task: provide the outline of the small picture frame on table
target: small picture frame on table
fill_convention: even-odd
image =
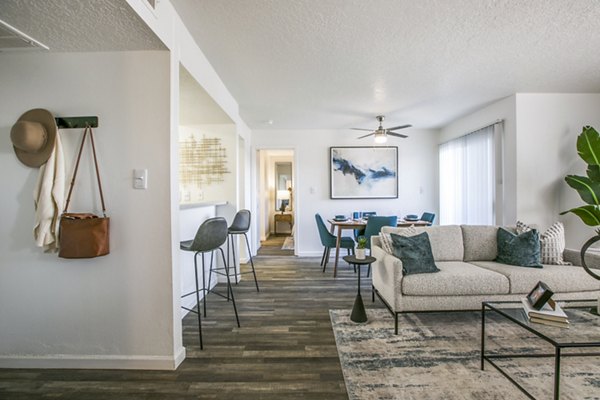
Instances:
[[[534,309],[539,310],[549,301],[554,293],[552,291],[543,281],[539,281],[527,296],[527,300]]]

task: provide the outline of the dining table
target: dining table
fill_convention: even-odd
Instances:
[[[328,219],[330,226],[330,233],[336,236],[336,245],[334,267],[334,279],[337,275],[337,269],[342,235],[342,231],[347,229],[354,230],[361,230],[365,228],[367,224],[367,219],[349,219],[344,220]],[[430,222],[418,220],[407,220],[398,218],[397,227],[426,226],[430,225]],[[336,227],[337,229],[337,235],[336,232]]]

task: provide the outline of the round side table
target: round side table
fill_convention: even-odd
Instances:
[[[363,323],[368,320],[363,302],[360,291],[361,289],[361,271],[360,267],[365,265],[369,266],[377,259],[371,256],[367,256],[363,259],[358,259],[353,255],[352,255],[342,257],[348,263],[358,267],[358,291],[351,314],[350,319],[354,322],[359,323]]]

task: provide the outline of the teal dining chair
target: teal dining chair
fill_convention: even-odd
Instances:
[[[330,252],[331,248],[335,248],[337,239],[334,235],[329,232],[321,216],[317,213],[315,216],[321,242],[324,247],[324,250],[320,266],[323,266],[323,273],[325,272],[326,266],[329,259]],[[349,254],[354,254],[354,249],[355,241],[350,237],[342,237],[341,240],[340,248],[345,248]]]
[[[371,216],[368,220],[365,228],[364,235],[367,239],[367,247],[371,252],[371,237],[379,235],[382,227],[386,226],[390,226],[397,227],[397,216]],[[370,264],[367,270],[367,277],[370,276]]]
[[[423,221],[428,222],[428,226],[432,225],[433,222],[435,218],[435,214],[434,213],[424,212],[421,217],[420,220]]]
[[[368,219],[373,216],[376,216],[377,213],[374,211],[364,211],[360,213],[362,219]],[[355,240],[357,240],[359,236],[364,236],[365,231],[364,227],[363,229],[355,229],[354,232],[354,236]]]

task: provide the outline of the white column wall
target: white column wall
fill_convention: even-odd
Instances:
[[[584,204],[577,192],[566,184],[564,177],[568,174],[585,175],[586,164],[576,153],[576,138],[581,133],[583,125],[590,125],[600,130],[600,94],[516,94],[517,124],[517,217],[524,222],[538,225],[542,232],[556,221],[560,220],[565,224],[567,247],[579,249],[587,239],[595,235],[594,229],[582,223],[578,217],[572,214],[560,216],[560,212]]]
[[[0,367],[173,368],[182,354],[173,353],[173,326],[170,212],[170,121],[169,52],[117,52],[113,53],[72,53],[3,54],[0,58],[3,97],[0,101],[0,166],[3,194],[0,200],[0,285]],[[32,194],[39,170],[23,166],[15,157],[9,137],[10,128],[22,112],[37,107],[47,108],[57,116],[98,115],[100,126],[94,131],[108,212],[111,219],[111,254],[94,259],[64,260],[35,247],[32,235],[34,212]],[[84,157],[71,207],[72,211],[98,211],[97,191],[89,159]],[[62,130],[61,135],[70,174],[82,130]],[[133,168],[148,168],[148,190],[132,189],[132,172]]]

